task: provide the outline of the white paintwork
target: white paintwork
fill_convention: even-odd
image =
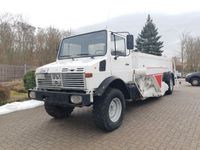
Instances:
[[[168,71],[172,71],[171,72],[173,71],[172,64],[172,60],[166,57],[151,55],[143,53],[137,52],[133,52],[132,55],[132,63],[133,69],[142,68],[146,68],[147,70],[147,75],[166,72]]]
[[[86,93],[91,93],[91,101],[93,101],[93,91],[107,78],[111,76],[115,76],[121,79],[126,83],[136,83],[136,84],[144,99],[148,97],[159,96],[163,96],[168,87],[163,81],[160,88],[157,82],[153,75],[158,74],[162,74],[169,71],[173,72],[172,64],[171,60],[165,57],[151,55],[133,51],[130,51],[130,53],[128,56],[129,50],[126,50],[127,56],[120,56],[115,59],[111,54],[111,33],[109,30],[107,33],[107,52],[105,56],[91,58],[89,57],[69,59],[59,60],[57,59],[55,63],[48,64],[37,69],[35,74],[42,73],[62,73],[64,68],[69,68],[68,73],[72,69],[76,70],[78,68],[83,68],[83,73],[93,73],[93,78],[85,78],[86,86],[86,90],[85,88]],[[99,69],[99,62],[106,59],[106,71],[100,72]],[[75,72],[77,71],[72,71]]]
[[[144,66],[143,68],[134,68],[133,73],[134,74],[140,75],[141,76],[146,76],[147,74],[147,70]]]
[[[133,52],[132,55],[132,59],[133,75],[133,79],[140,92],[143,97],[143,99],[150,97],[156,97],[163,96],[168,89],[169,88],[167,84],[164,82],[161,83],[161,87],[159,86],[157,81],[156,80],[155,75],[163,75],[164,72],[173,72],[172,61],[171,59],[164,57],[151,55],[138,52]]]
[[[132,77],[132,71],[131,67],[132,69],[131,62],[131,55],[128,55],[129,51],[129,50],[126,49],[126,52],[127,56],[120,56],[115,59],[115,56],[114,56],[110,54],[110,58],[111,74],[113,76],[119,77],[124,80],[123,81],[127,83],[128,82],[129,82]],[[111,43],[111,35],[109,35],[109,42],[108,40],[110,46]],[[125,39],[125,37],[118,34],[114,34],[121,37]],[[108,52],[111,53],[110,50]],[[108,48],[110,49],[110,47]]]

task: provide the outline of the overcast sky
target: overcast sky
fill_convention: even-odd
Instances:
[[[90,25],[104,21],[106,21],[111,18],[127,14],[138,13],[155,13],[170,14],[170,15],[182,13],[195,12],[200,11],[200,4],[199,0],[164,0],[166,1],[160,0],[119,0],[121,1],[115,0],[0,0],[0,13],[8,12],[14,14],[22,14],[25,19],[31,24],[37,27],[44,27],[53,26],[61,29],[65,29],[65,30],[70,28],[75,29],[83,26]]]

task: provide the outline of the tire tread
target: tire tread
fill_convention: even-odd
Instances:
[[[123,115],[125,107],[125,105],[124,96],[120,90],[112,88],[108,88],[104,94],[103,96],[99,97],[95,97],[93,108],[93,118],[96,125],[98,127],[103,130],[108,131],[112,131],[119,127],[121,124],[123,119]],[[105,111],[109,105],[110,104],[109,97],[115,93],[119,93],[117,94],[121,95],[123,103],[122,106],[122,115],[117,123],[118,124],[116,124],[112,126],[107,122],[108,116],[107,111]]]
[[[47,102],[45,102],[45,109],[48,114],[53,117],[57,119],[66,118],[70,116],[74,108],[72,107],[64,107],[50,104]]]

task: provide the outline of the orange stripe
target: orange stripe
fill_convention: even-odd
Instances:
[[[148,69],[168,69],[168,67],[145,67]]]

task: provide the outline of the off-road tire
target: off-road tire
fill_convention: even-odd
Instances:
[[[169,87],[169,88],[166,92],[165,94],[167,95],[171,95],[173,93],[174,87],[173,81],[173,77],[171,76],[168,82],[166,82]]]
[[[200,85],[200,79],[196,78],[192,78],[191,80],[191,84],[192,86],[196,86]]]
[[[124,114],[125,106],[125,101],[123,93],[118,89],[110,88],[109,87],[103,95],[99,97],[95,97],[93,105],[93,118],[96,125],[96,126],[105,131],[107,131],[109,132],[114,130],[118,128],[119,128],[122,123]],[[119,116],[120,116],[118,120],[114,122],[112,121],[110,117],[109,112],[111,101],[112,101],[117,98],[119,103],[120,100],[121,104],[121,107],[120,112],[121,112]]]
[[[66,118],[70,116],[74,108],[72,107],[66,107],[54,105],[50,104],[47,102],[46,101],[44,106],[47,113],[51,116],[57,119],[59,119]]]

